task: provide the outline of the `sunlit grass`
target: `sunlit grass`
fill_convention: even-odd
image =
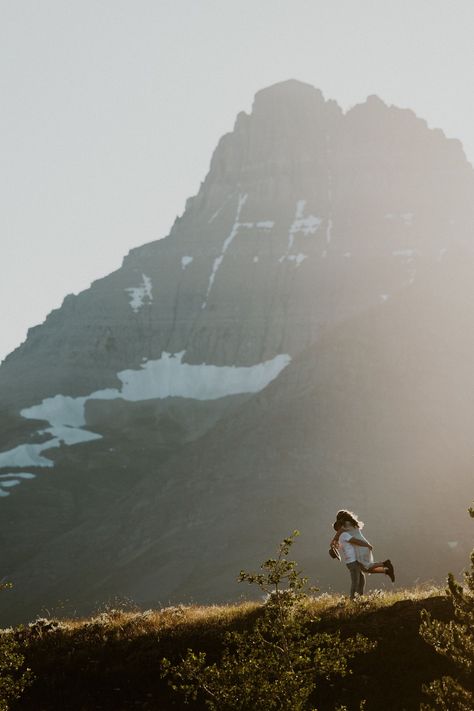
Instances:
[[[263,611],[264,600],[222,605],[176,605],[159,609],[137,610],[130,602],[116,603],[88,617],[76,618],[41,618],[19,628],[0,631],[0,635],[11,635],[18,641],[35,681],[22,700],[26,711],[35,711],[39,708],[63,709],[55,700],[65,698],[78,703],[70,708],[92,708],[98,698],[102,709],[116,711],[116,693],[126,694],[132,705],[139,696],[147,709],[147,699],[153,698],[160,708],[168,708],[174,695],[159,673],[161,661],[164,657],[176,661],[182,659],[188,649],[203,651],[211,662],[219,660],[226,643],[226,632],[251,630],[256,619]],[[365,699],[367,691],[362,682],[369,677],[374,680],[374,698],[381,709],[376,681],[385,671],[385,665],[390,662],[394,669],[398,668],[401,654],[408,647],[420,670],[417,677],[405,670],[396,685],[397,693],[418,699],[422,682],[430,679],[437,661],[433,652],[419,637],[420,611],[426,607],[436,616],[450,619],[449,602],[444,589],[433,586],[388,591],[376,590],[353,602],[343,595],[323,593],[308,597],[303,603],[310,613],[310,632],[340,633],[342,640],[360,634],[377,642],[377,650],[356,660],[361,670],[361,688],[357,688],[358,676],[354,676],[355,692]],[[341,694],[347,685],[347,680],[338,687]],[[331,686],[321,693],[332,694]],[[440,667],[438,676],[448,670]]]
[[[82,633],[93,637],[95,632],[100,636],[106,629],[116,637],[127,637],[132,638],[148,634],[160,634],[185,632],[204,630],[209,634],[215,634],[226,629],[245,624],[248,619],[259,612],[263,602],[246,601],[233,604],[204,606],[200,605],[180,605],[142,611],[133,611],[117,608],[110,608],[88,618],[60,619],[51,619],[41,618],[27,626],[24,631],[25,635],[41,636],[54,631],[72,634]],[[354,601],[342,595],[324,593],[307,598],[306,604],[314,618],[328,621],[332,620],[345,620],[382,609],[403,601],[419,601],[429,598],[445,595],[445,589],[432,585],[407,589],[398,589],[393,591],[375,590]]]
[[[309,599],[308,603],[313,614],[318,617],[330,616],[345,619],[359,615],[364,611],[374,611],[385,608],[402,601],[418,601],[433,597],[445,595],[445,589],[434,585],[425,585],[417,587],[390,591],[384,590],[374,590],[364,596],[353,601],[343,595],[328,594],[324,593],[318,596]]]

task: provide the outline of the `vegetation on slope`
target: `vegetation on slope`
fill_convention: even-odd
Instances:
[[[258,585],[267,596],[264,602],[208,607],[180,606],[144,611],[110,608],[89,619],[57,620],[39,619],[25,627],[0,631],[0,709],[58,710],[197,709],[225,710],[266,708],[265,699],[276,699],[274,709],[327,709],[408,711],[420,708],[469,711],[474,707],[473,647],[474,611],[474,551],[464,587],[449,574],[447,592],[434,588],[385,593],[378,590],[353,602],[343,597],[325,594],[311,597],[305,592],[306,580],[286,555],[293,541],[291,537],[282,542],[277,559],[264,562],[261,574],[241,572],[241,580]],[[424,703],[430,695],[434,706]]]
[[[31,674],[29,670],[24,668],[24,658],[22,654],[20,645],[13,635],[0,630],[0,711],[8,711],[10,703],[20,698],[24,690],[31,681]],[[7,583],[0,583],[0,591],[7,589],[12,586]]]
[[[472,711],[474,707],[474,550],[471,554],[471,568],[464,574],[465,586],[457,582],[451,573],[448,577],[448,594],[454,607],[454,619],[447,623],[433,617],[425,610],[422,616],[421,635],[438,653],[452,660],[456,668],[456,676],[444,676],[427,685],[425,691],[435,705],[423,704],[422,711],[429,711],[433,709],[440,709],[444,711]],[[474,518],[474,508],[469,508],[470,517]]]
[[[78,711],[94,709],[117,711],[132,709],[204,709],[203,701],[185,705],[181,697],[175,694],[160,674],[160,664],[164,657],[178,663],[189,648],[205,652],[210,662],[219,660],[226,632],[250,630],[261,613],[262,606],[256,603],[243,603],[238,605],[205,607],[181,606],[143,612],[109,609],[90,619],[78,620],[40,620],[13,633],[34,675],[34,680],[16,707],[13,703],[11,708],[32,711]],[[351,665],[354,672],[345,678],[319,681],[312,703],[322,711],[344,703],[350,709],[358,709],[360,700],[367,699],[366,711],[418,709],[422,697],[421,686],[444,675],[455,674],[456,670],[450,660],[438,655],[418,634],[421,609],[427,609],[436,618],[447,622],[452,619],[452,601],[438,589],[391,593],[374,593],[353,604],[339,596],[322,595],[309,599],[306,604],[311,617],[319,619],[311,626],[314,632],[340,632],[342,641],[358,633],[377,643],[377,649],[355,658]]]
[[[182,693],[186,701],[205,699],[210,711],[279,711],[290,708],[294,711],[305,711],[312,706],[311,701],[321,679],[330,680],[347,675],[350,661],[357,655],[373,649],[377,644],[360,635],[342,640],[339,630],[327,633],[310,629],[317,620],[308,604],[307,580],[298,569],[297,562],[286,559],[298,531],[280,544],[277,557],[263,562],[260,573],[240,572],[240,581],[256,585],[266,597],[255,622],[249,630],[229,632],[225,635],[223,650],[219,660],[209,663],[204,652],[188,649],[184,658],[176,664],[165,658],[162,663],[163,674],[171,679],[171,688]]]

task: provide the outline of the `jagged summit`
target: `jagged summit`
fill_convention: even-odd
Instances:
[[[280,106],[283,111],[290,111],[296,105],[300,111],[307,107],[321,106],[325,103],[325,99],[321,90],[308,83],[293,79],[282,81],[259,90],[255,95],[252,107],[252,113],[257,113],[260,111],[273,111]]]
[[[284,191],[288,192],[289,183],[297,184],[301,176],[307,176],[306,183],[312,185],[322,180],[322,174],[330,174],[343,185],[352,174],[360,173],[363,182],[372,174],[373,182],[368,191],[379,190],[380,181],[393,181],[396,170],[399,183],[405,180],[409,192],[417,190],[420,185],[430,182],[430,189],[436,189],[430,176],[435,172],[439,179],[440,190],[450,202],[455,193],[463,192],[463,184],[473,183],[473,174],[459,141],[446,138],[440,129],[429,129],[426,121],[410,110],[389,105],[376,95],[372,95],[344,113],[335,100],[326,100],[320,90],[306,83],[291,79],[262,89],[255,96],[250,114],[239,112],[233,131],[222,137],[213,155],[209,171],[197,196],[189,201],[187,207],[215,211],[228,192],[240,188],[257,193],[259,200],[266,200],[270,190],[272,199],[281,200],[279,182],[285,182]],[[418,186],[413,185],[412,178],[417,173]]]

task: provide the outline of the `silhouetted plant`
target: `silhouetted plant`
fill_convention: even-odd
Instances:
[[[286,559],[297,532],[280,543],[277,558],[268,560],[261,565],[262,573],[240,572],[239,581],[257,585],[266,596],[260,615],[250,630],[225,633],[223,654],[217,663],[208,664],[205,653],[189,649],[184,659],[174,665],[167,659],[162,660],[162,675],[167,677],[173,689],[182,693],[186,702],[203,697],[211,711],[270,711],[280,709],[299,711],[310,708],[310,697],[316,686],[318,677],[327,678],[349,674],[348,661],[357,654],[371,650],[375,645],[362,636],[341,640],[339,633],[312,633],[311,626],[314,621],[308,603],[307,580],[298,569],[297,563]]]
[[[10,707],[10,703],[19,699],[27,685],[31,684],[32,676],[30,669],[24,669],[24,658],[20,651],[20,646],[13,636],[13,630],[2,630],[0,633],[0,711],[7,711]],[[0,591],[11,588],[11,583],[2,583],[0,586]]]
[[[454,612],[454,620],[447,623],[432,619],[427,611],[423,611],[420,632],[424,640],[434,648],[436,652],[452,660],[459,669],[459,678],[445,676],[423,687],[423,690],[435,704],[421,704],[422,711],[434,709],[445,711],[472,711],[474,707],[474,550],[470,558],[471,568],[464,575],[465,585],[458,583],[452,574],[448,575],[448,585],[447,592],[452,601]],[[474,518],[474,508],[469,508],[470,516]]]

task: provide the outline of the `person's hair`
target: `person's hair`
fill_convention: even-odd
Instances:
[[[336,523],[339,522],[343,523],[348,521],[353,527],[361,529],[363,528],[364,524],[362,521],[358,520],[357,516],[352,512],[345,510],[341,510],[337,512],[336,519]]]

